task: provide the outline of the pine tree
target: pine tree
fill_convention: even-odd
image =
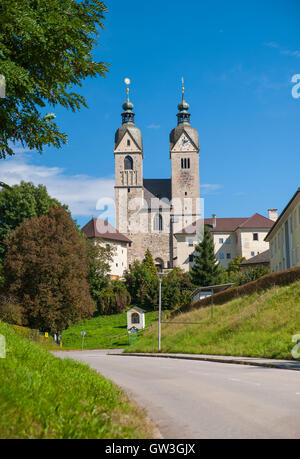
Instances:
[[[217,260],[215,256],[213,239],[211,233],[205,225],[204,230],[204,234],[203,241],[197,245],[195,250],[196,252],[194,265],[190,272],[191,278],[194,285],[204,287],[202,286],[216,285],[221,282],[222,271]]]

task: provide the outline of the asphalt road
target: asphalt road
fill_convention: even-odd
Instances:
[[[260,367],[186,360],[143,357],[107,355],[105,351],[84,351],[60,352],[55,355],[72,358],[85,362],[126,391],[132,399],[147,410],[149,416],[159,428],[163,438],[167,439],[238,438],[300,438],[300,372]]]

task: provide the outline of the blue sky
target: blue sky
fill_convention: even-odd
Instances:
[[[10,184],[24,179],[46,184],[51,194],[69,204],[74,216],[82,225],[92,216],[100,215],[95,203],[103,196],[113,197],[114,162],[113,149],[114,133],[121,123],[121,106],[125,99],[124,77],[131,78],[131,99],[135,105],[136,123],[142,131],[144,146],[144,178],[170,178],[169,133],[176,124],[177,105],[180,99],[181,76],[185,77],[186,99],[190,103],[191,123],[198,130],[200,139],[200,179],[207,218],[214,212],[219,217],[245,217],[257,212],[266,215],[268,207],[282,209],[300,185],[299,177],[300,161],[300,100],[292,97],[292,76],[300,73],[300,2],[296,0],[207,1],[191,0],[187,2],[172,0],[146,2],[113,0],[107,2],[109,11],[94,54],[96,59],[110,63],[110,71],[106,78],[89,79],[84,82],[80,91],[86,98],[89,108],[74,114],[61,108],[55,108],[58,123],[69,139],[68,145],[59,150],[47,147],[41,156],[36,152],[27,153],[19,149],[14,159],[6,160],[0,163],[0,176]]]

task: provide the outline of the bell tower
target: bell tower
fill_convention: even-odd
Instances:
[[[200,218],[200,191],[199,168],[199,136],[197,130],[191,126],[190,121],[189,104],[185,101],[184,94],[184,83],[182,78],[182,101],[178,104],[177,127],[172,130],[170,134],[170,152],[172,176],[171,182],[173,211],[173,217],[177,225],[180,229],[190,225]]]
[[[134,121],[135,115],[133,111],[134,106],[129,98],[129,88],[130,80],[126,78],[125,82],[127,85],[127,97],[126,101],[123,105],[122,121],[122,125],[117,131],[115,135],[114,155],[115,159],[115,194],[116,216],[116,228],[121,232],[127,234],[131,232],[128,226],[128,222],[131,216],[136,210],[132,210],[130,204],[130,200],[143,200],[143,152],[142,135],[140,129],[134,125]]]

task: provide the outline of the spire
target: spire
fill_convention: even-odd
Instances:
[[[126,101],[122,106],[122,107],[124,111],[122,114],[122,124],[129,123],[133,123],[134,125],[134,119],[135,115],[133,112],[134,105],[132,103],[129,99],[129,86],[131,82],[129,78],[125,78],[125,80],[124,81],[127,86],[126,90],[127,94],[127,97]]]
[[[184,86],[184,79],[182,76],[182,99],[178,106],[179,113],[177,115],[178,120],[178,124],[185,123],[190,123],[190,113],[188,113],[189,108],[189,104],[185,101],[184,96],[185,89]]]

